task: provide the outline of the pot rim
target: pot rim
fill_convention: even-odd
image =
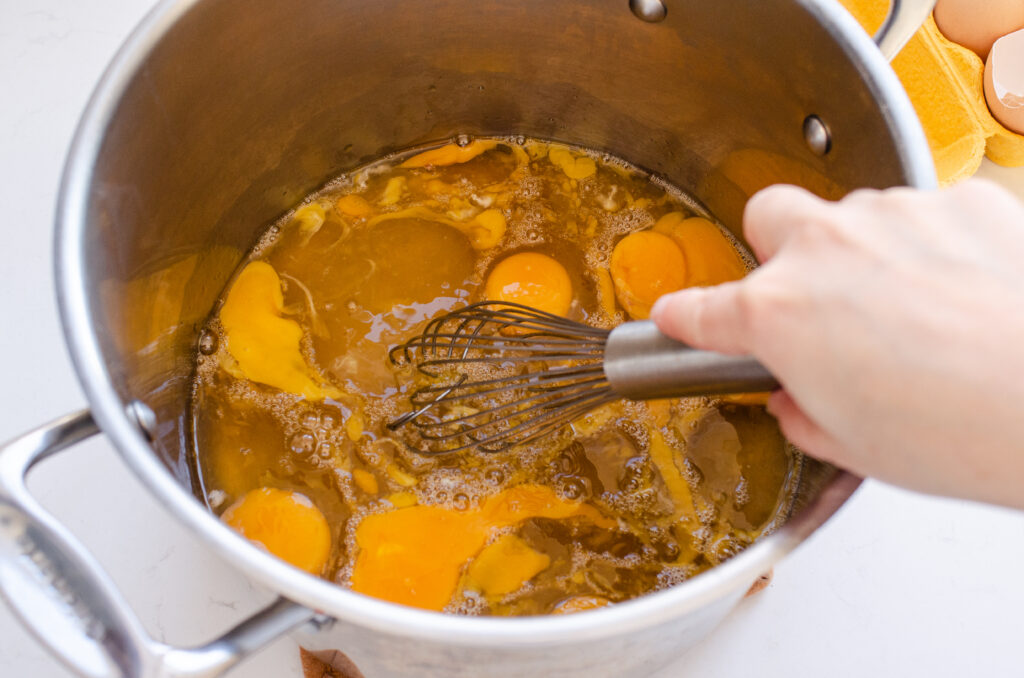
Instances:
[[[61,322],[72,361],[95,417],[133,473],[164,506],[229,564],[276,593],[340,620],[386,633],[456,645],[550,646],[636,632],[688,614],[714,600],[738,593],[792,550],[837,511],[860,485],[862,479],[841,471],[813,501],[779,529],[726,562],[679,585],[587,614],[521,618],[466,617],[414,609],[368,597],[298,570],[258,548],[226,526],[170,474],[129,416],[104,366],[86,291],[86,213],[93,170],[108,124],[126,88],[154,46],[182,16],[201,0],[163,0],[148,13],[115,55],[92,94],[75,133],[60,186],[55,225],[55,274]],[[834,0],[796,0],[813,15],[855,61],[892,131],[908,186],[933,189],[936,181],[931,156],[922,128],[897,77],[857,22]]]

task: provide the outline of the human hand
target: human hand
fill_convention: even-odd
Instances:
[[[918,490],[1024,508],[1024,205],[993,183],[973,180],[939,193],[903,189],[857,191],[834,204],[793,186],[774,186],[752,197],[744,213],[744,232],[762,266],[740,281],[711,288],[688,289],[661,297],[652,310],[652,318],[664,333],[698,348],[755,356],[776,375],[783,388],[772,395],[768,405],[789,440],[808,453],[854,472]]]

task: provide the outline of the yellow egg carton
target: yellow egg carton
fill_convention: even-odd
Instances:
[[[931,16],[891,64],[902,82],[919,117],[931,147],[940,185],[949,185],[972,175],[978,169],[984,154],[998,164],[1011,167],[1024,166],[1024,136],[1010,131],[993,118],[986,104],[983,87],[984,63],[975,52],[950,41],[941,34]],[[889,6],[889,0],[840,0],[868,32],[872,33],[880,26]]]

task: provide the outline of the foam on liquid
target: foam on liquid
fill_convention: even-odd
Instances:
[[[620,523],[617,530],[600,529],[579,520],[532,519],[492,534],[514,533],[551,559],[551,566],[502,600],[488,600],[471,590],[460,590],[447,609],[460,614],[545,614],[570,596],[595,595],[618,601],[679,583],[731,556],[784,520],[796,484],[800,462],[763,408],[700,398],[653,405],[631,402],[614,403],[575,426],[507,453],[426,457],[410,450],[408,436],[389,434],[384,425],[407,409],[413,379],[408,368],[395,368],[385,361],[387,349],[418,333],[432,316],[479,299],[486,275],[496,261],[514,251],[539,251],[564,264],[574,284],[571,318],[609,328],[627,319],[620,307],[610,316],[599,302],[595,271],[608,268],[613,245],[628,233],[648,228],[669,210],[707,217],[687,196],[618,159],[590,154],[599,164],[596,176],[572,181],[542,156],[522,166],[519,150],[543,148],[543,143],[507,137],[499,147],[463,165],[422,170],[396,168],[412,151],[373,163],[336,179],[303,203],[325,206],[326,221],[310,238],[298,232],[294,210],[268,229],[250,255],[273,265],[282,278],[287,313],[304,327],[303,353],[345,396],[318,403],[228,375],[222,367],[226,343],[215,313],[199,342],[192,409],[195,453],[208,503],[218,513],[251,488],[269,486],[301,491],[319,507],[332,526],[333,550],[327,576],[344,586],[349,580],[356,551],[355,528],[364,516],[393,510],[397,494],[413,493],[417,502],[463,511],[502,489],[528,482],[549,485],[565,499],[590,502]],[[442,229],[379,223],[380,237],[331,207],[349,192],[366,196],[379,214],[421,203],[438,212],[501,208],[507,219],[507,232],[499,246],[481,252],[462,245]],[[388,266],[407,248],[427,252],[436,266],[463,276],[438,284],[392,276]],[[681,513],[649,452],[655,431],[673,448],[673,463],[694,499]],[[395,175],[409,179],[404,197],[392,206],[374,204],[384,185]],[[414,195],[412,183],[430,175],[454,187],[451,194]],[[371,472],[380,486],[376,496],[363,491],[352,479],[355,469]],[[348,423],[353,416],[361,421],[362,434],[354,441]],[[749,265],[753,258],[722,228]],[[382,240],[397,229],[405,240]]]

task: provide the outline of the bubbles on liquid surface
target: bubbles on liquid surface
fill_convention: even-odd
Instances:
[[[643,490],[649,488],[653,480],[653,472],[646,458],[642,457],[633,457],[627,461],[622,470],[619,481],[619,487],[623,490],[629,493],[635,493]]]
[[[324,431],[331,431],[337,428],[340,424],[340,420],[338,416],[331,412],[324,412],[320,417],[319,422]]]
[[[733,496],[733,503],[736,508],[741,508],[747,504],[750,500],[750,495],[749,480],[744,476],[741,477],[735,488]]]
[[[469,455],[457,462],[420,457],[383,431],[381,424],[403,412],[406,403],[397,387],[394,396],[360,403],[362,435],[351,441],[345,427],[354,401],[314,403],[250,385],[226,389],[248,407],[271,413],[284,431],[276,444],[283,454],[270,462],[262,477],[307,487],[316,504],[336,503],[331,519],[338,527],[335,580],[345,582],[352,569],[346,555],[358,552],[353,530],[363,516],[392,509],[386,498],[394,493],[413,494],[418,503],[467,512],[498,491],[526,482],[547,484],[564,500],[586,502],[620,521],[617,529],[596,528],[585,521],[536,520],[507,529],[527,540],[530,547],[550,555],[554,564],[531,584],[506,600],[500,610],[470,591],[454,601],[450,610],[468,615],[519,610],[543,614],[568,591],[600,593],[616,601],[686,580],[709,562],[702,555],[687,565],[675,565],[676,560],[707,551],[708,559],[726,557],[744,547],[743,539],[721,540],[723,511],[704,500],[701,472],[681,454],[674,462],[695,499],[698,525],[692,525],[693,534],[662,529],[647,532],[647,523],[669,520],[674,508],[659,467],[648,456],[652,419],[643,405],[629,409],[622,419],[601,424],[578,445],[567,435],[527,447],[517,453],[482,459]],[[596,177],[571,182],[539,155],[506,181],[507,201],[479,178],[495,175],[493,170],[473,164],[432,170],[452,193],[438,197],[438,212],[461,207],[456,198],[472,205],[469,210],[499,209],[507,220],[507,231],[501,247],[473,253],[475,285],[480,285],[496,259],[519,249],[542,251],[573,265],[574,303],[572,312],[606,325],[616,321],[598,314],[592,271],[606,267],[615,242],[629,232],[650,227],[657,216],[671,209],[703,215],[697,205],[667,184],[667,200],[643,184],[635,168],[613,157],[589,154],[605,163]],[[308,201],[318,200],[329,212],[322,236],[339,217],[330,208],[343,193],[361,194],[379,213],[406,207],[408,202],[380,210],[375,201],[397,163],[412,151],[337,179]],[[311,295],[322,316],[350,318],[331,330],[342,335],[373,314],[356,301],[351,287],[332,297],[310,284]],[[305,329],[303,351],[310,364],[337,374],[354,374],[362,356],[352,349],[331,365],[317,348],[308,317],[295,315]],[[275,225],[262,240],[255,256],[276,257],[275,244],[288,242],[296,230]],[[530,149],[501,146],[493,161],[511,169]],[[381,486],[376,494],[355,487],[352,469],[368,472]],[[209,329],[200,338],[200,354],[209,356],[225,349]],[[378,329],[397,318],[411,323],[413,307],[400,305],[386,320],[376,319]],[[738,506],[749,500],[749,486],[742,477],[731,499]],[[411,488],[398,483],[388,470],[396,467],[416,480]],[[216,359],[199,368],[206,385],[218,371]],[[358,224],[343,231],[332,248],[342,251]],[[473,136],[461,133],[452,141],[463,148],[473,142]],[[401,200],[411,200],[414,173],[404,172],[409,182]],[[521,146],[532,142],[518,135],[504,141]],[[459,302],[476,301],[470,284]],[[529,608],[530,599],[547,600],[548,607]],[[633,176],[620,181],[613,177],[619,169]],[[291,304],[298,293],[294,288],[286,302]],[[617,184],[600,183],[610,176]]]
[[[209,329],[204,329],[199,337],[198,345],[198,349],[200,353],[207,356],[212,355],[217,351],[219,344],[219,340],[217,334],[213,331]]]
[[[303,408],[300,412],[298,417],[299,425],[303,428],[309,430],[315,429],[319,422],[319,417],[315,411]]]
[[[316,449],[317,443],[315,436],[310,433],[301,433],[292,437],[289,444],[290,449],[295,454],[304,457],[310,455]]]
[[[568,500],[573,501],[584,499],[590,494],[587,480],[576,476],[564,476],[558,479],[558,490],[562,497]]]

